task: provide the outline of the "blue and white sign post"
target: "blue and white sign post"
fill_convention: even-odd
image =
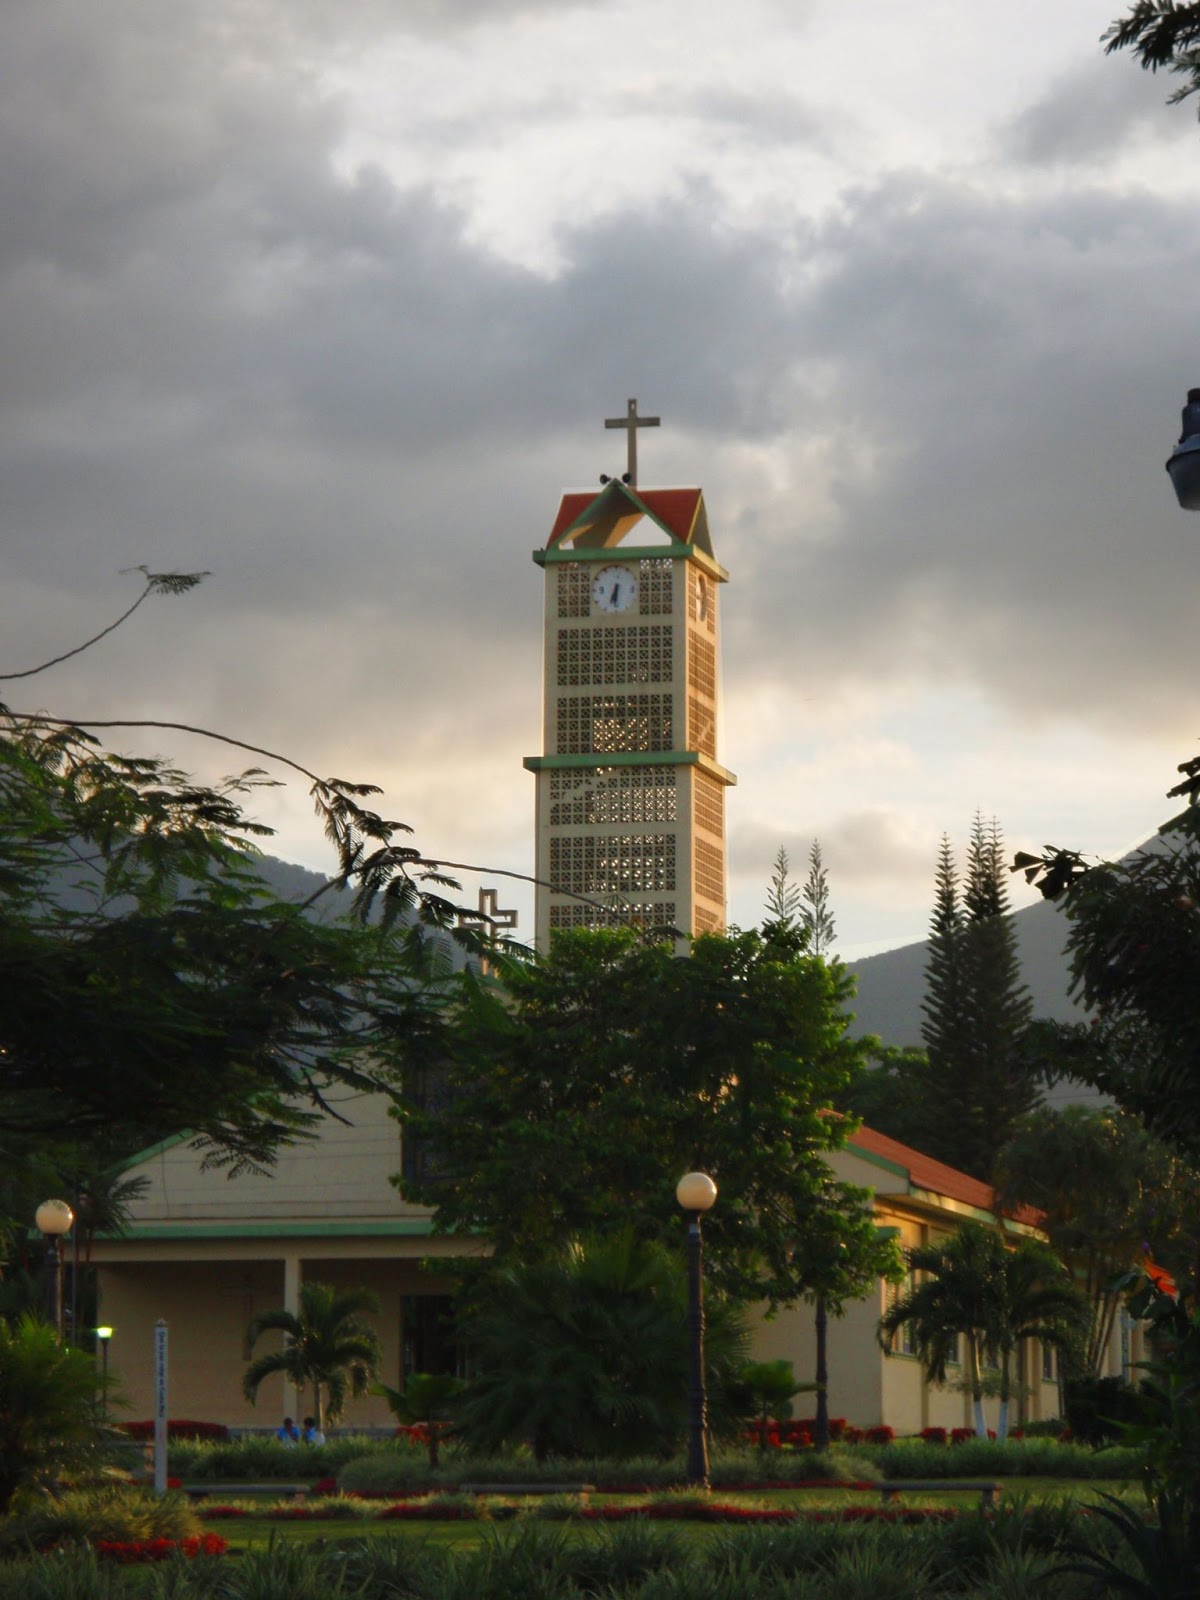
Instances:
[[[167,1445],[168,1333],[166,1320],[161,1319],[156,1322],[154,1332],[154,1383],[155,1403],[154,1426],[154,1488],[157,1495],[165,1494],[167,1486]]]

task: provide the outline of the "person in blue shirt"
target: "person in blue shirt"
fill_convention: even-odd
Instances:
[[[282,1423],[276,1434],[276,1438],[286,1445],[293,1446],[299,1442],[301,1437],[300,1431],[291,1417],[285,1416]]]
[[[303,1419],[303,1442],[312,1445],[324,1445],[326,1441],[324,1433],[318,1428],[314,1417],[308,1416]]]

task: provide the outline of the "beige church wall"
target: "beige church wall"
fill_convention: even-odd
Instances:
[[[872,1295],[848,1306],[844,1317],[829,1317],[827,1327],[828,1400],[830,1415],[842,1417],[855,1426],[872,1426],[882,1420],[881,1365],[884,1357],[874,1337],[879,1313],[879,1295]],[[815,1309],[803,1302],[768,1319],[757,1306],[751,1310],[751,1359],[757,1361],[790,1360],[797,1382],[814,1382],[816,1361]],[[816,1405],[812,1392],[796,1396],[795,1415],[811,1415]]]
[[[129,1406],[116,1413],[133,1421],[153,1416],[153,1341],[155,1324],[161,1317],[167,1321],[169,1369],[168,1408],[171,1417],[260,1425],[283,1414],[284,1390],[281,1379],[264,1383],[256,1410],[241,1395],[244,1332],[251,1316],[282,1304],[285,1283],[282,1261],[196,1262],[181,1266],[140,1263],[106,1267],[100,1271],[99,1317],[114,1329],[109,1351],[110,1370]],[[262,1350],[272,1347],[264,1337]]]
[[[146,1178],[148,1190],[129,1207],[133,1224],[166,1221],[266,1222],[279,1219],[376,1220],[426,1216],[428,1211],[403,1201],[390,1179],[401,1167],[400,1129],[388,1114],[389,1100],[381,1095],[335,1095],[335,1108],[350,1124],[346,1125],[331,1117],[321,1122],[319,1139],[284,1148],[272,1168],[231,1178],[224,1171],[203,1169],[203,1155],[184,1140],[161,1147],[129,1170],[128,1176]]]

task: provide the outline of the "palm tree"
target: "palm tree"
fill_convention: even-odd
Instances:
[[[59,1474],[79,1470],[98,1463],[97,1449],[103,1429],[97,1397],[104,1387],[89,1353],[60,1344],[55,1329],[29,1314],[11,1326],[0,1320],[0,1515],[6,1514],[17,1491],[51,1487]]]
[[[262,1333],[273,1330],[284,1333],[283,1348],[252,1360],[242,1380],[245,1395],[254,1403],[259,1385],[267,1377],[281,1372],[299,1391],[312,1384],[318,1431],[341,1416],[348,1394],[359,1399],[367,1393],[381,1357],[377,1333],[361,1318],[364,1313],[379,1314],[379,1298],[366,1288],[340,1292],[329,1285],[313,1281],[301,1285],[299,1314],[282,1309],[261,1313],[252,1319],[246,1333],[246,1354],[248,1359]]]
[[[998,1431],[1000,1439],[1006,1438],[1014,1359],[1022,1341],[1033,1338],[1061,1349],[1080,1349],[1091,1317],[1087,1296],[1073,1283],[1067,1270],[1048,1243],[1025,1238],[1014,1249],[1004,1249],[997,1263],[996,1281],[999,1292],[988,1339],[1000,1365],[1000,1413]]]
[[[965,1345],[965,1385],[973,1400],[977,1436],[987,1436],[983,1410],[983,1367],[994,1346],[991,1336],[998,1296],[997,1281],[998,1256],[1005,1248],[996,1233],[976,1224],[968,1224],[939,1241],[912,1249],[908,1254],[910,1271],[925,1276],[890,1307],[879,1323],[879,1341],[887,1350],[898,1332],[906,1324],[912,1336],[915,1351],[932,1383],[945,1384],[948,1366],[956,1361],[960,1335]]]
[[[886,1312],[879,1325],[879,1340],[887,1349],[901,1326],[909,1326],[916,1352],[932,1382],[946,1383],[948,1366],[956,1360],[960,1336],[965,1344],[965,1387],[972,1396],[977,1436],[987,1436],[983,1412],[984,1366],[998,1364],[1001,1435],[1006,1431],[1014,1355],[1023,1339],[1036,1337],[1063,1347],[1075,1341],[1086,1309],[1057,1257],[1044,1243],[1026,1238],[1011,1249],[1002,1234],[979,1224],[968,1223],[938,1242],[912,1249],[908,1256],[911,1272],[924,1276]]]

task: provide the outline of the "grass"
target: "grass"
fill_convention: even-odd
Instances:
[[[205,1523],[228,1541],[235,1552],[283,1541],[322,1548],[347,1539],[375,1539],[397,1537],[442,1548],[476,1547],[507,1525],[486,1519],[444,1522],[426,1521],[400,1522],[371,1516],[372,1502],[362,1505],[366,1515],[345,1520],[273,1520],[263,1515],[262,1503],[250,1504],[251,1516]],[[1124,1480],[1067,1480],[1053,1477],[1023,1479],[1006,1487],[1000,1498],[1001,1506],[1089,1504],[1100,1491],[1137,1498],[1138,1487]],[[716,1489],[711,1497],[715,1502],[816,1511],[879,1506],[878,1492],[831,1489],[812,1489],[733,1494]],[[979,1509],[979,1493],[968,1490],[940,1492],[902,1491],[893,1504],[899,1507],[940,1509],[953,1508],[969,1514]],[[720,1527],[732,1538],[746,1531],[730,1524],[670,1523],[689,1547],[701,1545]],[[556,1524],[571,1540],[599,1537],[603,1526],[589,1521],[569,1520]],[[661,1498],[595,1495],[588,1502],[591,1506],[626,1505]],[[538,1522],[538,1502],[511,1502],[519,1524]]]

